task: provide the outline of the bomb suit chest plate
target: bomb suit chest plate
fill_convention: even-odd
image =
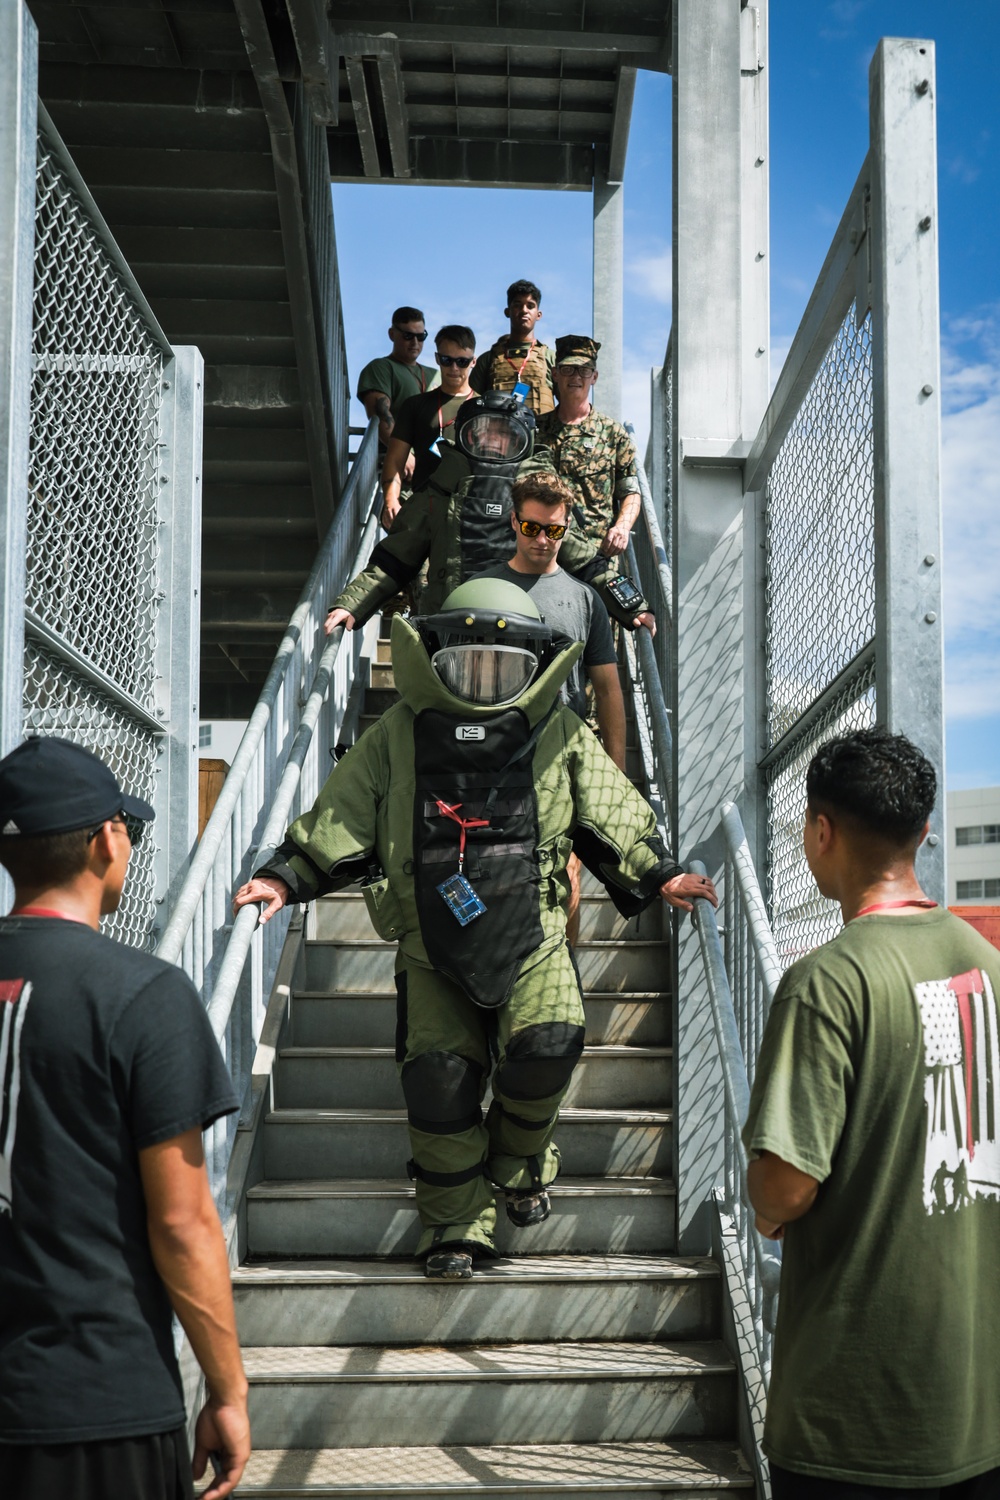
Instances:
[[[431,964],[456,980],[476,1004],[491,1008],[506,1001],[524,959],[536,950],[544,938],[539,912],[540,884],[537,850],[539,833],[537,803],[533,780],[533,748],[515,760],[532,735],[525,714],[513,708],[490,717],[465,720],[430,708],[417,714],[414,724],[415,774],[413,828],[414,877],[421,934]],[[438,886],[458,871],[461,829],[456,819],[442,810],[443,804],[469,825],[464,834],[464,872],[486,910],[462,927],[441,897]]]

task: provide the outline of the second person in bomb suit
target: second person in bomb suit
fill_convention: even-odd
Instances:
[[[265,901],[264,921],[288,901],[306,901],[362,879],[371,916],[381,937],[397,941],[397,1054],[408,1117],[421,1235],[417,1251],[429,1276],[457,1280],[471,1275],[473,1255],[494,1255],[495,1187],[505,1196],[507,1216],[520,1228],[540,1222],[549,1214],[548,1190],[560,1167],[553,1137],[560,1103],[583,1048],[584,1018],[579,979],[566,941],[567,861],[573,849],[607,888],[622,914],[638,913],[658,896],[686,910],[693,895],[717,900],[710,880],[684,874],[662,846],[651,809],[574,713],[558,701],[559,689],[582,650],[545,626],[528,594],[503,580],[479,579],[455,589],[438,614],[392,621],[393,666],[401,697],[333,769],[313,808],[291,825],[283,844],[237,894],[234,905]],[[494,1099],[484,1121],[480,1105],[489,1081]]]
[[[421,612],[434,613],[455,586],[508,560],[513,549],[510,525],[511,487],[519,466],[531,455],[536,419],[514,395],[491,391],[468,400],[455,417],[453,445],[447,445],[437,468],[424,490],[412,497],[395,518],[387,535],[376,545],[367,568],[347,585],[328,613],[325,624],[327,634],[342,624],[351,630],[363,624],[394,595],[411,584],[427,561],[429,578],[421,596]],[[624,602],[604,587],[609,581],[620,587],[593,542],[571,528],[563,547],[560,561],[567,571],[581,574],[598,589],[612,617],[631,628],[648,618],[645,601],[637,591]]]

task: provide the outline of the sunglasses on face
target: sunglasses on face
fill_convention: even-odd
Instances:
[[[113,817],[110,821],[123,824],[125,828],[133,850],[141,844],[147,827],[144,821],[122,811]],[[104,825],[102,823],[99,827],[88,833],[88,843],[97,837]]]
[[[561,540],[565,535],[569,525],[554,523],[545,525],[536,521],[518,519],[518,528],[523,536],[530,538],[537,538],[541,532],[551,541]]]
[[[424,342],[428,336],[427,330],[418,333],[403,329],[398,327],[398,325],[393,325],[398,333],[406,340],[411,341]]]
[[[463,370],[466,369],[474,363],[474,357],[460,356],[454,356],[439,353],[435,356],[439,365],[445,368],[455,366]]]
[[[596,372],[595,367],[576,364],[560,364],[555,367],[556,373],[564,377],[572,374],[574,375],[578,374],[584,378],[592,376]]]

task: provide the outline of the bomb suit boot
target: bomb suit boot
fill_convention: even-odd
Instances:
[[[396,1052],[407,1113],[421,1234],[417,1255],[432,1258],[429,1273],[463,1278],[459,1256],[495,1254],[496,1190],[503,1192],[514,1222],[529,1225],[544,1216],[544,1195],[559,1171],[555,1135],[559,1107],[583,1048],[584,1020],[579,981],[565,935],[569,853],[575,850],[627,916],[644,909],[678,868],[662,846],[651,809],[574,713],[558,701],[559,689],[583,648],[552,633],[525,592],[504,580],[477,579],[453,591],[437,614],[392,621],[392,663],[402,696],[336,765],[312,809],[297,821],[263,869],[287,881],[295,900],[307,900],[361,879],[372,921],[383,938],[398,942]],[[485,1119],[481,1108],[488,1082],[494,1096]]]

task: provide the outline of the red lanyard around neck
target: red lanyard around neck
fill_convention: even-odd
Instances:
[[[528,352],[522,361],[520,366],[516,371],[516,381],[520,382],[522,374],[534,351],[535,345],[531,344],[528,349]],[[505,359],[512,369],[515,367],[515,361],[511,359],[509,355],[505,354]]]
[[[876,912],[887,910],[908,908],[933,909],[939,905],[934,900],[926,899],[915,899],[891,901],[872,904],[863,908],[855,913],[855,918]]]

